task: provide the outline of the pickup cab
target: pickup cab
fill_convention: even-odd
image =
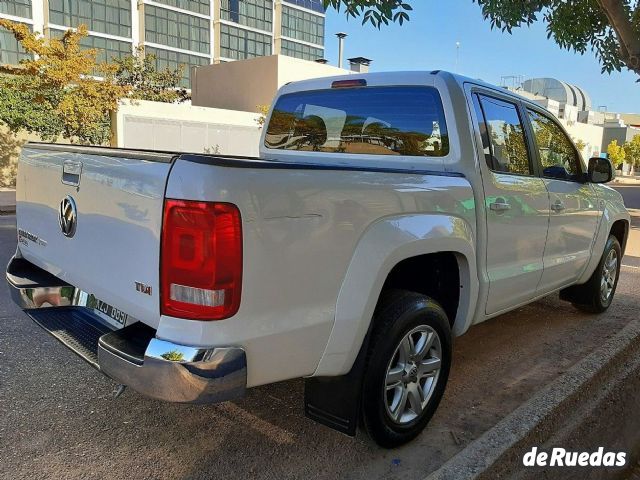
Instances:
[[[352,75],[291,83],[281,88],[266,119],[259,158],[29,143],[22,151],[17,178],[17,251],[5,274],[15,300],[35,322],[108,377],[145,395],[169,402],[212,403],[236,399],[255,386],[304,377],[306,416],[352,436],[360,424],[381,446],[394,447],[415,438],[432,417],[444,393],[452,359],[452,340],[476,324],[553,293],[588,312],[603,313],[613,300],[631,219],[619,194],[605,185],[615,175],[608,159],[595,157],[585,163],[560,123],[543,108],[503,89],[444,71]]]

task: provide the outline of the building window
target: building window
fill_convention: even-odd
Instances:
[[[165,9],[147,5],[145,9],[145,40],[149,42],[201,53],[210,54],[210,31],[209,20]]]
[[[31,9],[31,0],[4,0],[0,2],[0,13],[2,13],[19,17],[28,18],[32,18]]]
[[[208,58],[160,49],[146,46],[145,49],[146,54],[153,54],[156,58],[156,68],[160,71],[167,69],[176,70],[180,65],[184,65],[182,75],[183,75],[181,85],[186,88],[190,88],[190,81],[191,67],[211,64]]]
[[[176,7],[181,9],[191,11],[197,13],[206,15],[210,15],[210,8],[211,0],[154,0],[158,3],[164,4],[170,6]]]
[[[266,31],[272,31],[272,20],[273,16],[271,0],[221,0],[221,18],[242,25]]]
[[[296,5],[305,8],[321,13],[326,13],[321,0],[284,0],[288,3]]]
[[[96,58],[97,64],[106,63],[113,63],[114,58],[120,59],[132,54],[132,43],[100,37],[92,36],[86,36],[79,41],[82,48],[89,49],[96,49],[98,52]],[[61,38],[65,32],[51,29],[51,34],[52,38]],[[98,67],[92,74],[99,76],[103,74]]]
[[[131,37],[131,23],[132,17],[130,0],[49,0],[50,23],[67,27],[77,27],[82,24],[86,25],[91,31],[124,37]]]
[[[321,48],[317,48],[283,39],[281,46],[281,54],[301,59],[313,61],[324,58],[324,50]]]
[[[283,6],[282,15],[282,35],[288,37],[303,41],[320,45],[324,45],[324,33],[325,21],[324,17],[313,14],[294,8]]]
[[[245,59],[254,57],[271,55],[272,47],[272,37],[268,35],[242,29],[223,24],[220,25],[220,36],[221,56],[233,59]]]
[[[0,64],[10,65],[14,65],[18,64],[20,60],[31,58],[31,55],[27,54],[11,32],[0,27]]]

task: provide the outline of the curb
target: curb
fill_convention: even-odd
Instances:
[[[633,177],[615,177],[612,183],[616,184],[627,185],[640,185],[640,179]]]
[[[14,206],[8,205],[10,206],[0,206],[0,215],[11,215],[16,213],[16,207]]]
[[[15,189],[11,188],[0,188],[0,215],[4,215],[15,214],[16,210],[16,193]]]
[[[588,356],[517,409],[447,462],[440,468],[428,476],[425,480],[473,480],[503,478],[510,478],[521,469],[522,453],[552,437],[554,433],[562,429],[570,415],[578,409],[578,405],[593,397],[596,390],[601,391],[603,387],[602,377],[610,370],[629,368],[640,369],[639,365],[631,365],[629,358],[637,359],[640,348],[640,320],[635,319],[614,336],[604,342],[603,346]]]

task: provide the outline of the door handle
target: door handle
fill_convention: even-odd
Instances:
[[[511,205],[503,198],[502,197],[498,197],[494,202],[490,203],[489,207],[492,211],[499,212],[503,212],[508,210],[511,209]]]
[[[560,212],[566,209],[566,207],[564,203],[560,200],[557,200],[551,205],[551,209],[555,212]]]

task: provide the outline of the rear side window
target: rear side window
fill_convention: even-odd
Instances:
[[[437,157],[446,155],[449,150],[449,144],[441,99],[436,89],[428,87],[365,87],[299,92],[281,96],[276,103],[265,136],[265,147],[273,149],[355,154],[425,156]]]
[[[532,170],[522,122],[515,104],[479,94],[474,100],[477,115],[479,119],[479,127],[483,142],[483,147],[487,164],[491,170],[498,172],[526,175],[532,175]]]

